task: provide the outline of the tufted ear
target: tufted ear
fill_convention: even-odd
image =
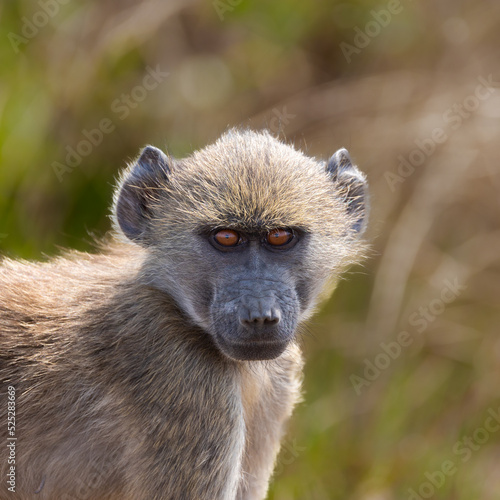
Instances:
[[[167,182],[170,174],[169,159],[162,151],[152,146],[146,146],[142,151],[139,157],[135,162],[125,173],[115,194],[114,217],[124,234],[131,240],[144,245],[146,241],[152,210],[152,205],[158,198],[158,189]]]
[[[332,155],[327,164],[326,169],[333,181],[337,184],[340,195],[347,204],[347,211],[353,218],[353,224],[352,229],[361,235],[365,231],[367,223],[369,209],[368,190],[368,186],[364,176],[352,162],[348,152],[344,147]]]

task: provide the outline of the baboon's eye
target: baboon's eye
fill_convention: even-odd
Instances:
[[[218,244],[227,247],[233,247],[237,245],[241,242],[241,238],[239,234],[235,231],[230,229],[223,229],[216,232],[213,237]]]
[[[267,243],[274,247],[284,247],[289,245],[295,237],[295,233],[290,229],[278,228],[267,233],[266,238]]]

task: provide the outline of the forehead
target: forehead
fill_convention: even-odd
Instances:
[[[306,231],[313,230],[340,216],[343,209],[335,193],[334,184],[327,174],[323,164],[278,141],[267,134],[247,133],[225,134],[214,144],[180,162],[174,170],[168,190],[176,208],[189,214],[189,218],[193,223],[213,227],[235,227],[251,232],[257,232],[277,227],[296,227]]]

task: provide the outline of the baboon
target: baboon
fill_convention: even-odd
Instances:
[[[327,161],[315,160],[265,132],[231,129],[212,145],[178,161],[149,145],[122,175],[115,194],[112,215],[115,230],[96,255],[72,251],[41,264],[4,259],[0,268],[0,433],[3,451],[7,440],[7,394],[15,394],[15,495],[9,494],[7,452],[1,454],[1,498],[56,500],[84,499],[133,500],[264,500],[287,419],[300,395],[301,367],[300,326],[331,291],[340,273],[364,254],[363,234],[367,219],[366,181],[342,148]]]

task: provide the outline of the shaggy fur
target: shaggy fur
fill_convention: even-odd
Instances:
[[[301,312],[300,323],[312,313],[321,294],[346,266],[359,260],[364,246],[353,229],[367,210],[358,203],[364,180],[354,166],[344,175],[342,163],[349,160],[344,154],[327,164],[307,157],[264,133],[230,131],[216,143],[179,162],[171,159],[160,165],[165,177],[148,191],[141,185],[134,185],[133,165],[123,174],[115,199],[115,234],[97,255],[72,252],[43,264],[3,260],[0,270],[0,440],[2,444],[0,498],[55,500],[85,499],[142,500],[190,499],[209,500],[257,500],[265,497],[285,424],[299,397],[302,360],[296,340],[291,343],[280,357],[265,361],[238,362],[222,355],[193,307],[155,284],[154,276],[194,278],[175,274],[173,259],[194,246],[190,237],[202,227],[235,227],[253,231],[283,227],[299,227],[310,235],[308,258],[312,263],[302,271],[313,282],[309,301]],[[122,192],[128,185],[143,190],[152,207],[148,212],[149,230],[137,242],[128,241],[121,232],[116,215]],[[16,494],[6,491],[7,386],[16,387]],[[198,288],[188,282],[183,287]]]

